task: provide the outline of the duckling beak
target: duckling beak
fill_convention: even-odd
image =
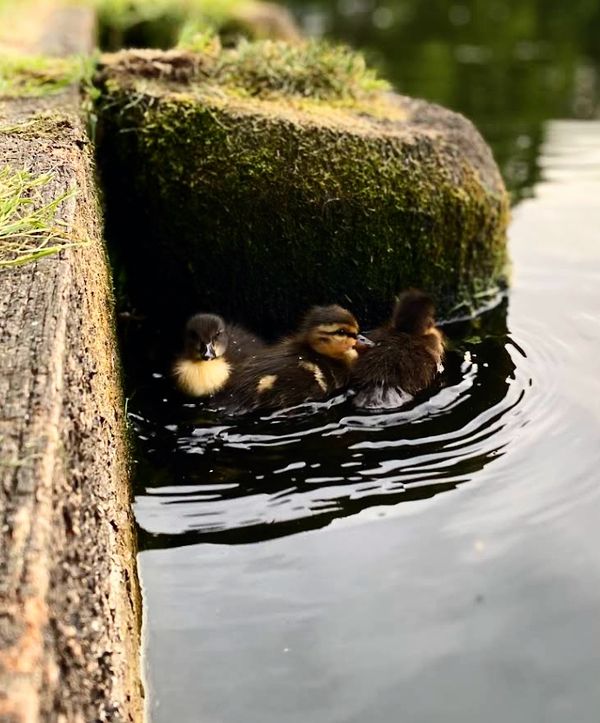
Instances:
[[[216,358],[216,353],[212,343],[208,342],[206,345],[205,349],[201,350],[200,353],[202,360],[206,361],[211,360]]]
[[[357,342],[355,348],[358,352],[363,352],[370,348],[375,346],[375,343],[360,333],[357,337]]]

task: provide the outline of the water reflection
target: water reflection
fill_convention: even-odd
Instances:
[[[303,420],[281,421],[281,428],[211,428],[199,459],[211,451],[211,435],[234,434],[235,450],[222,450],[247,462],[257,459],[273,472],[261,500],[253,490],[244,498],[249,510],[221,511],[221,521],[248,520],[262,506],[275,518],[302,487],[292,477],[304,479],[301,498],[315,504],[308,478],[320,494],[331,489],[336,512],[364,494],[368,503],[351,517],[339,517],[321,531],[269,539],[254,545],[203,544],[180,547],[177,542],[207,539],[186,519],[182,536],[163,534],[154,540],[164,549],[147,549],[139,556],[145,588],[149,687],[154,722],[206,720],[255,723],[358,723],[362,721],[455,722],[596,723],[600,705],[598,635],[600,560],[595,542],[600,511],[600,378],[596,369],[600,342],[600,123],[561,122],[547,125],[540,166],[545,174],[533,197],[515,209],[511,245],[516,270],[507,317],[503,308],[456,332],[452,367],[444,387],[401,415],[359,417],[338,405]],[[183,500],[152,520],[157,527],[184,519],[177,510],[219,509],[228,488],[235,497],[244,483],[243,473],[187,492],[204,494],[204,502]],[[321,469],[310,469],[307,458],[326,467],[336,458],[346,480],[323,482]],[[162,489],[164,504],[170,494],[186,496],[176,487]],[[337,442],[348,442],[348,454],[341,452]]]
[[[400,92],[437,102],[464,113],[475,122],[493,148],[504,176],[516,200],[528,194],[540,178],[536,160],[539,154],[544,120],[550,118],[568,117],[591,118],[598,113],[600,53],[600,4],[590,0],[576,0],[568,4],[560,0],[402,0],[385,2],[381,0],[325,0],[309,2],[287,0],[310,33],[340,39],[364,50],[370,59]]]
[[[156,360],[144,379],[141,363],[136,365],[136,392],[130,405],[139,451],[136,509],[142,547],[159,547],[204,541],[236,543],[251,542],[327,525],[335,518],[353,515],[370,506],[394,505],[400,502],[427,498],[459,486],[502,454],[524,421],[518,410],[531,385],[531,374],[525,353],[511,338],[506,329],[507,301],[478,319],[447,327],[452,344],[441,386],[396,413],[358,413],[344,396],[323,405],[308,405],[299,414],[229,419],[201,404],[186,402],[174,392],[167,371],[167,358]],[[136,344],[130,337],[129,346],[144,359],[153,358],[152,347],[163,348],[161,343],[148,337],[143,326],[138,327]]]
[[[509,304],[451,332],[454,344],[443,387],[397,415],[358,415],[345,402],[300,418],[234,423],[176,404],[162,374],[170,341],[129,334],[127,367],[137,390],[130,403],[141,442],[136,508],[144,548],[140,560],[145,593],[148,684],[154,722],[213,720],[222,723],[344,723],[404,721],[596,723],[600,707],[598,635],[600,560],[595,542],[600,511],[600,377],[596,371],[600,335],[600,124],[585,120],[547,123],[551,116],[589,117],[597,113],[600,7],[596,0],[489,0],[322,1],[296,4],[313,31],[336,34],[368,49],[402,91],[444,102],[474,118],[494,149],[519,203],[510,230],[514,275]],[[317,533],[287,534],[321,526]]]

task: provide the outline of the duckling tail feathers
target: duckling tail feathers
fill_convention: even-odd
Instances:
[[[415,398],[398,386],[390,386],[383,384],[376,384],[367,387],[358,391],[353,399],[353,403],[357,408],[374,410],[391,409],[397,409],[412,401]]]
[[[435,308],[432,300],[430,296],[422,291],[415,289],[410,289],[400,294],[397,300],[392,315],[391,324],[396,331],[411,334],[417,335],[426,333],[434,323]]]

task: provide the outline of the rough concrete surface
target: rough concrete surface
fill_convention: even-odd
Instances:
[[[91,148],[79,112],[79,94],[76,88],[52,100],[0,101],[0,126],[10,127],[52,109],[51,121],[0,134],[0,165],[54,176],[42,190],[46,201],[74,188],[76,192],[57,209],[67,235],[85,243],[21,267],[0,272],[0,722],[142,720],[139,663],[139,597],[136,578],[133,524],[130,513],[125,418],[114,329],[112,289],[102,233]],[[88,50],[92,25],[89,16],[77,9],[72,17],[61,10],[53,47]],[[61,26],[69,37],[58,40]]]

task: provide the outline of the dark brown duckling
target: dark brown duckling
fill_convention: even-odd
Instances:
[[[325,399],[348,385],[352,366],[358,357],[357,345],[370,343],[359,335],[359,324],[351,312],[337,305],[314,307],[307,313],[299,329],[295,334],[264,350],[243,364],[231,378],[219,400],[229,413],[243,413],[262,408],[277,409],[299,405],[305,402]]]
[[[353,369],[351,386],[357,391],[353,403],[358,407],[368,409],[390,409],[399,407],[413,399],[414,395],[430,386],[443,368],[444,340],[442,333],[435,325],[435,309],[431,298],[422,291],[411,289],[401,294],[396,303],[390,321],[368,335],[375,345],[360,357]]]
[[[178,388],[188,396],[200,397],[213,395],[222,389],[227,382],[233,369],[266,346],[258,337],[239,326],[225,322],[223,318],[217,315],[203,313],[192,316],[186,324],[184,335],[184,350],[174,363],[173,371]]]

